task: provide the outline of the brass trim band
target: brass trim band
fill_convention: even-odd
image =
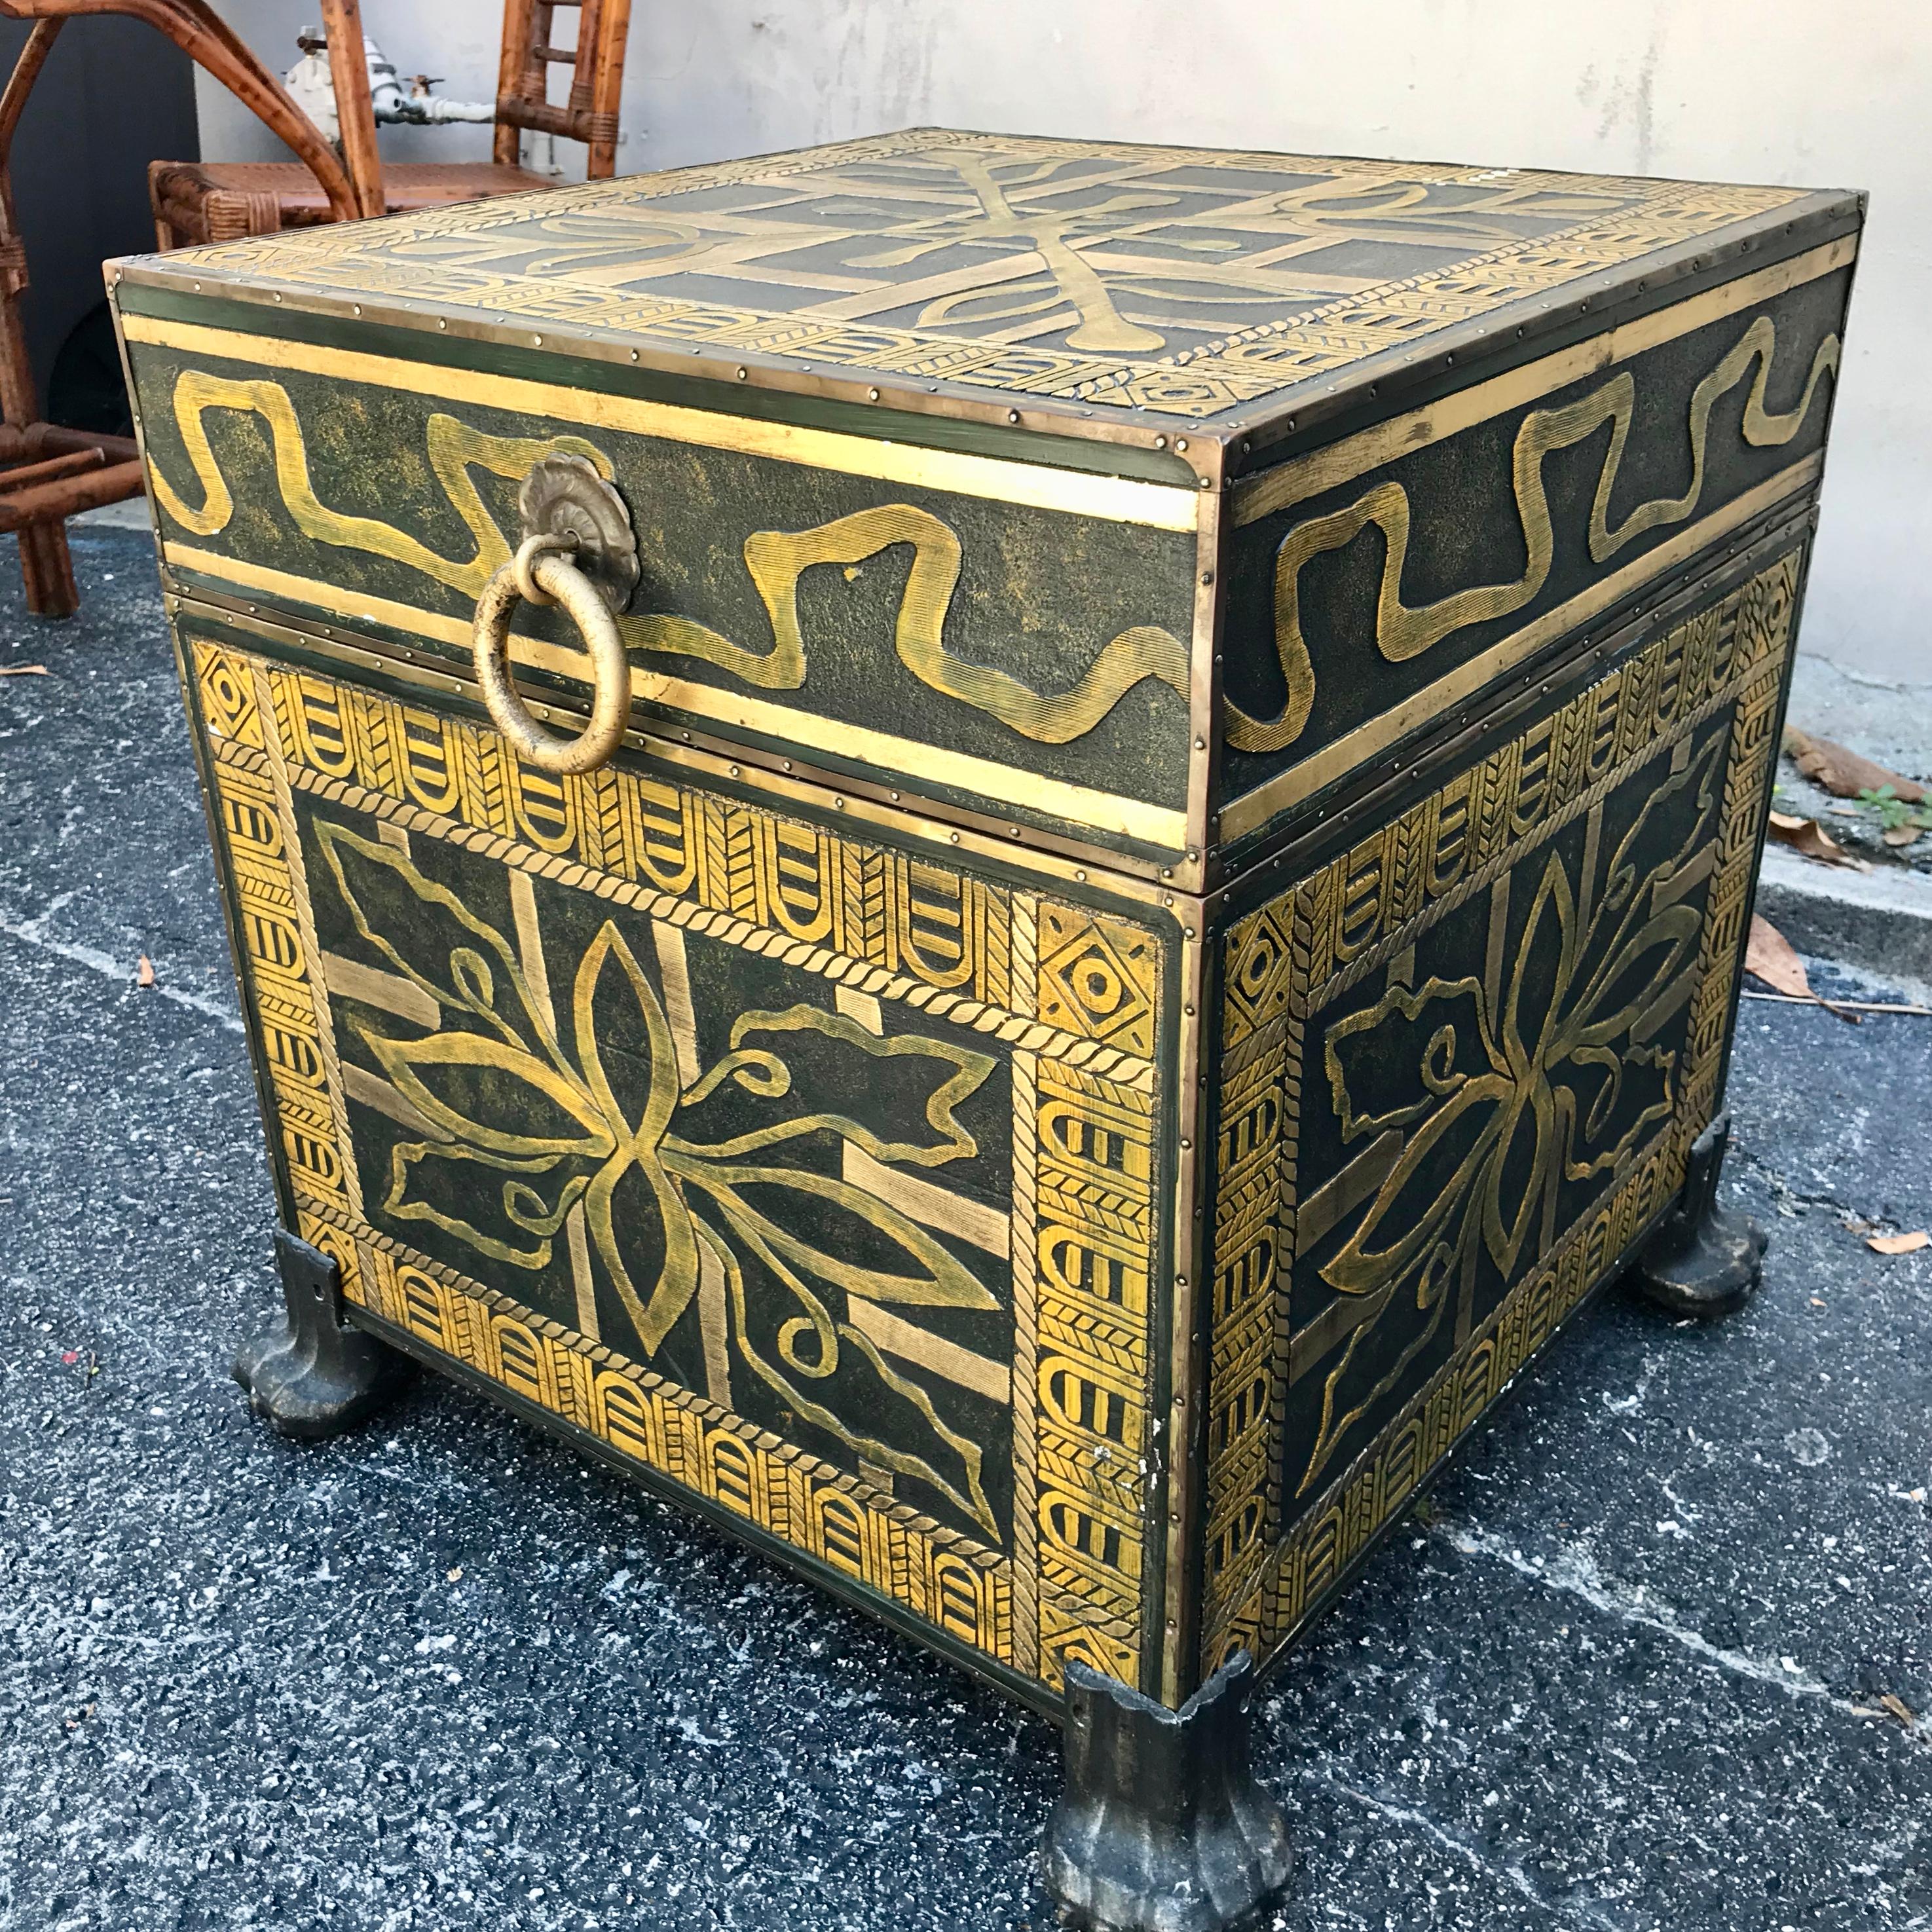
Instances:
[[[1180,532],[1196,529],[1200,493],[1186,488],[925,448],[460,369],[124,313],[120,324],[128,342],[381,388],[702,447],[725,449],[812,467],[1034,508]]]

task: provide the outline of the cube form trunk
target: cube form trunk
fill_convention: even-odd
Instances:
[[[1761,1244],[1712,1218],[1726,1062],[1863,205],[1846,195],[919,132],[110,266],[287,1232],[337,1265],[342,1318],[490,1391],[1036,1706],[1058,1712],[1073,1664],[1176,1713],[1226,1664],[1280,1654],[1535,1350],[1669,1224],[1653,1276],[1713,1309],[1748,1293]],[[540,552],[602,571],[620,682],[602,687]],[[508,722],[472,650],[478,599],[502,612],[524,719]],[[609,746],[551,755],[601,700]],[[1720,1289],[1678,1279],[1716,1244],[1731,1258]]]

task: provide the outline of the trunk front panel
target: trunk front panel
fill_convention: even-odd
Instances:
[[[261,655],[190,618],[182,638],[244,957],[251,1027],[273,1090],[278,1150],[303,1237],[338,1258],[353,1306],[918,1621],[929,1637],[1051,1692],[1070,1654],[1137,1683],[1148,1666],[1143,1601],[1158,1584],[1148,1463],[1163,1208],[1172,944],[1146,916],[973,872],[906,841],[870,842],[695,784],[637,758],[562,783],[519,765],[489,729]]]

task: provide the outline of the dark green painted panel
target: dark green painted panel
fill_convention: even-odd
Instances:
[[[1277,638],[1278,561],[1284,544],[1310,524],[1361,504],[1373,492],[1400,489],[1410,519],[1399,580],[1401,603],[1412,611],[1482,586],[1522,582],[1531,558],[1524,514],[1512,482],[1514,447],[1528,417],[1562,410],[1627,376],[1634,406],[1604,515],[1612,533],[1642,506],[1682,497],[1694,484],[1693,397],[1765,318],[1775,331],[1763,406],[1773,416],[1797,407],[1820,345],[1843,327],[1850,272],[1840,272],[1700,328],[1520,408],[1453,435],[1240,530],[1230,573],[1226,639],[1227,697],[1252,718],[1279,716],[1287,694]],[[1710,400],[1700,492],[1689,514],[1666,518],[1597,557],[1590,545],[1593,504],[1610,455],[1613,428],[1607,418],[1587,437],[1547,453],[1540,470],[1552,542],[1547,577],[1537,593],[1498,617],[1461,626],[1405,659],[1390,656],[1377,614],[1390,541],[1378,523],[1366,520],[1352,540],[1308,558],[1294,579],[1315,688],[1312,708],[1298,736],[1280,751],[1226,751],[1223,795],[1233,799],[1298,765],[1350,730],[1384,714],[1596,583],[1678,537],[1690,524],[1823,448],[1836,375],[1821,376],[1802,424],[1787,442],[1753,447],[1743,434],[1743,414],[1763,364],[1754,364]]]
[[[769,680],[775,625],[746,561],[746,543],[758,532],[802,532],[879,506],[904,506],[944,526],[958,545],[958,577],[943,614],[943,647],[951,657],[996,670],[1050,698],[1076,688],[1113,638],[1151,627],[1173,640],[1170,662],[1192,635],[1194,542],[1192,536],[956,494],[603,429],[586,436],[574,428],[467,404],[440,410],[434,399],[131,344],[150,460],[191,513],[204,499],[172,401],[188,370],[284,392],[302,428],[310,485],[326,510],[378,526],[325,543],[297,527],[278,480],[274,437],[262,414],[222,403],[198,417],[235,507],[220,529],[202,536],[163,511],[164,532],[173,542],[468,622],[475,595],[398,555],[394,532],[428,548],[455,575],[477,556],[477,538],[432,464],[432,426],[596,449],[608,457],[637,526],[645,573],[633,609],[691,620],[736,646],[748,676],[683,651],[640,651],[638,662],[680,678],[1173,810],[1184,804],[1189,744],[1185,699],[1159,676],[1139,677],[1091,729],[1058,745],[1025,735],[989,711],[936,689],[914,674],[900,647],[915,545],[898,541],[855,562],[812,565],[797,577],[796,612],[806,665],[797,688]],[[514,484],[473,462],[462,472],[499,531],[518,531]],[[518,628],[574,644],[560,614],[524,610]],[[916,752],[884,775],[920,781]]]
[[[883,1306],[992,1364],[1009,1363],[1014,1348],[1009,1268],[982,1249],[935,1238],[845,1183],[840,1160],[848,1146],[889,1149],[913,1172],[1002,1214],[1010,1208],[1012,1099],[1005,1060],[896,1008],[888,1014],[894,1054],[866,1051],[829,982],[697,932],[682,935],[701,1080],[668,1112],[670,1019],[683,989],[668,989],[650,918],[552,880],[533,881],[534,924],[559,1011],[556,1046],[543,1040],[547,1006],[513,975],[518,931],[505,870],[464,850],[424,839],[401,856],[365,814],[304,800],[299,814],[316,934],[325,952],[391,976],[399,968],[446,998],[434,1031],[340,993],[332,1004],[340,1062],[386,1085],[421,1082],[441,1107],[422,1132],[350,1098],[350,1126],[373,1226],[568,1328],[581,1327],[564,1218],[584,1203],[599,1340],[688,1389],[708,1390],[696,1242],[713,1241],[729,1290],[728,1404],[736,1414],[846,1469],[905,1458],[895,1485],[900,1499],[979,1539],[1011,1546],[1011,1428],[1009,1407],[944,1379],[896,1370],[847,1322],[847,1273]],[[638,1136],[634,1159],[611,1144],[604,1117]]]

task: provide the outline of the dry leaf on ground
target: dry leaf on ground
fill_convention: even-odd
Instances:
[[[1775,992],[1798,998],[1814,998],[1803,962],[1784,936],[1761,914],[1753,914],[1745,960],[1745,968]]]
[[[142,988],[152,987],[156,982],[155,970],[151,959],[145,954],[140,956],[137,967],[136,984]]]
[[[38,663],[20,665],[0,666],[0,676],[29,675],[50,676],[45,666]]]
[[[1883,1255],[1893,1256],[1907,1254],[1932,1246],[1932,1235],[1922,1229],[1891,1235],[1868,1235],[1866,1245],[1874,1251]]]
[[[1784,735],[1784,749],[1792,756],[1798,771],[1827,790],[1841,798],[1856,798],[1863,792],[1878,792],[1889,786],[1893,796],[1906,805],[1923,802],[1928,796],[1926,787],[1918,781],[1900,775],[1831,740],[1787,726]]]
[[[1806,856],[1820,862],[1860,868],[1864,863],[1848,853],[1822,828],[1816,819],[1772,810],[1768,817],[1769,836]]]
[[[1888,847],[1901,849],[1913,844],[1922,835],[1922,828],[1906,824],[1887,829],[1881,833],[1882,842]]]
[[[1895,1694],[1888,1693],[1882,1695],[1879,1700],[1880,1707],[1909,1729],[1916,1724],[1916,1714]]]

